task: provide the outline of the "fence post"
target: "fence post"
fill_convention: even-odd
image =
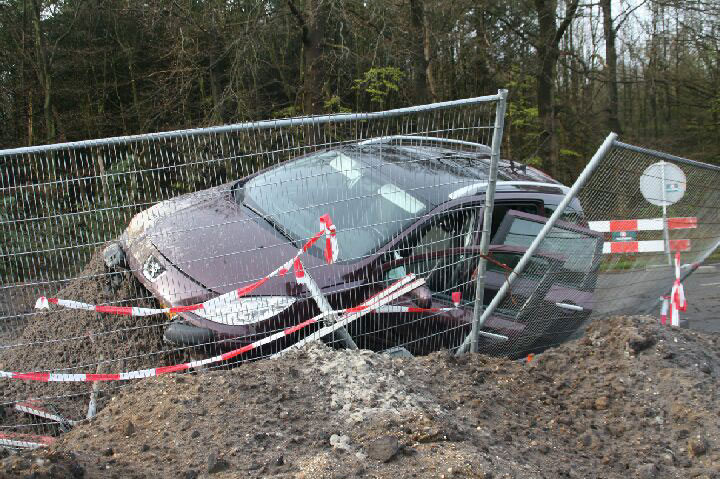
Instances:
[[[504,298],[513,282],[524,269],[531,258],[570,202],[575,198],[578,192],[584,185],[613,145],[617,137],[617,133],[610,133],[591,159],[551,216],[526,251],[512,272],[477,322],[476,328],[478,333],[487,319],[495,310]],[[472,334],[466,337],[456,354],[460,355],[467,351],[471,341]]]
[[[499,99],[496,108],[496,115],[492,140],[489,176],[485,195],[484,210],[480,245],[481,255],[478,262],[475,299],[471,334],[471,352],[477,352],[478,346],[479,329],[478,324],[483,309],[485,277],[487,264],[486,257],[489,251],[492,217],[494,206],[500,150],[502,142],[508,90],[498,90]]]

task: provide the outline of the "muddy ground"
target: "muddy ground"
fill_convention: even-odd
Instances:
[[[663,328],[653,318],[617,317],[592,323],[585,337],[521,362],[473,355],[457,359],[442,352],[427,357],[402,359],[374,353],[338,351],[317,343],[281,358],[245,364],[230,370],[168,376],[140,381],[115,391],[95,419],[74,428],[46,450],[9,455],[0,462],[0,477],[124,477],[211,478],[260,477],[313,478],[371,477],[519,478],[590,477],[616,478],[637,477],[720,477],[720,335]]]
[[[39,312],[34,309],[35,300],[41,295],[72,299],[93,304],[132,305],[156,307],[155,299],[125,270],[111,276],[104,266],[101,247],[74,281],[53,290],[48,286],[37,286],[23,296],[23,301],[15,302],[0,327],[0,370],[11,371],[104,372],[140,369],[181,361],[184,357],[180,352],[164,353],[167,348],[162,339],[164,328],[168,321],[166,317],[137,317],[106,315],[88,311],[54,308]],[[85,383],[48,383],[5,381],[0,388],[0,433],[8,426],[20,423],[17,415],[2,414],[3,405],[11,408],[13,402],[30,398],[51,398],[54,408],[64,416],[73,419],[82,419],[87,414],[89,385]],[[47,434],[54,431],[40,431]]]

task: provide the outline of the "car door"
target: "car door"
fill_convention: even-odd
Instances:
[[[543,241],[528,266],[513,285],[512,294],[502,302],[498,312],[513,317],[513,321],[525,325],[522,341],[517,341],[518,348],[540,349],[560,343],[575,332],[591,313],[593,305],[593,293],[597,278],[597,272],[602,256],[603,238],[601,234],[571,223],[558,221]],[[519,253],[527,249],[546,223],[548,218],[512,210],[507,212],[490,242],[498,257],[498,252],[515,250]],[[488,289],[498,289],[502,282],[496,275],[488,274]],[[521,259],[516,255],[515,263]]]
[[[552,255],[563,258],[563,270],[557,277],[558,281],[576,290],[590,292],[594,289],[597,272],[602,255],[603,235],[574,223],[558,221],[540,245],[537,252]],[[546,222],[548,218],[514,210],[508,211],[491,239],[491,245],[498,249],[503,248],[516,248],[523,251],[533,242]]]
[[[359,331],[359,344],[374,349],[382,349],[402,345],[415,354],[425,354],[439,349],[457,347],[469,330],[472,319],[475,295],[476,268],[481,252],[472,239],[457,241],[457,237],[468,238],[459,233],[469,234],[474,228],[454,228],[449,225],[460,224],[439,216],[431,219],[426,227],[420,228],[413,241],[401,242],[390,258],[373,273],[374,290],[379,290],[409,273],[425,278],[432,311],[423,312],[381,313],[368,315]],[[530,331],[529,326],[535,326],[530,320],[529,314],[537,302],[552,309],[544,314],[550,316],[561,314],[578,316],[575,302],[589,301],[587,295],[592,273],[583,274],[582,285],[573,287],[559,284],[566,260],[562,253],[550,250],[534,254],[526,271],[514,284],[509,298],[483,325],[488,331],[514,338],[522,336],[535,339],[540,336],[537,329]],[[488,304],[496,294],[545,222],[547,218],[518,211],[509,210],[497,229],[491,245],[485,284],[484,305]],[[594,244],[602,236],[575,225],[559,223],[558,228],[567,228],[572,235],[594,242],[583,246],[590,251],[601,251],[601,242]],[[418,308],[418,299],[417,291],[395,300],[394,305]],[[452,292],[462,292],[461,306],[456,308],[452,301]],[[562,309],[563,301],[572,301],[566,304],[570,309]]]
[[[424,305],[433,308],[452,307],[449,288],[457,261],[461,261],[461,256],[453,256],[447,252],[473,245],[477,237],[478,208],[474,205],[461,205],[451,210],[431,217],[400,240],[385,256],[385,261],[377,266],[372,274],[370,295],[409,273],[425,278],[427,282],[425,289],[431,303]],[[439,319],[431,322],[419,321],[424,313],[388,314],[370,314],[359,329],[360,343],[375,349],[414,343],[422,337],[434,337],[435,339],[423,341],[423,346],[408,347],[413,351],[439,349],[445,343],[436,334],[445,328],[441,324],[458,322],[452,315],[442,312],[428,315]],[[392,304],[418,308],[417,290],[397,300]]]
[[[458,347],[470,330],[474,311],[477,276],[476,271],[479,260],[482,256],[480,248],[475,246],[460,248],[452,248],[393,260],[382,265],[375,276],[379,289],[411,273],[426,280],[426,285],[396,300],[392,305],[408,307],[409,311],[398,311],[369,315],[368,322],[362,330],[371,337],[376,350],[402,345],[414,354],[426,354],[433,351]],[[523,253],[522,249],[502,247],[491,249],[484,300],[487,305],[506,278],[508,273]],[[499,310],[486,321],[484,327],[497,334],[513,337],[523,332],[525,325],[515,320],[515,316]],[[524,300],[537,289],[538,279],[521,278],[516,285],[513,298]],[[559,263],[558,259],[545,255],[539,255],[531,260],[546,264]],[[454,302],[453,293],[460,293],[459,305]],[[431,301],[419,308],[421,298]],[[497,259],[508,261],[508,265],[500,264]]]
[[[465,333],[465,327],[472,317],[472,303],[469,299],[474,296],[474,285],[469,278],[479,258],[479,250],[476,246],[466,248],[452,248],[419,254],[393,260],[382,265],[377,272],[378,283],[385,287],[398,279],[411,273],[426,280],[426,284],[393,302],[394,306],[408,307],[409,311],[399,311],[373,314],[370,319],[378,344],[383,343],[381,349],[401,345],[415,354],[425,354],[442,349],[456,347],[461,343]],[[460,293],[461,297],[459,307],[453,301],[453,293]]]

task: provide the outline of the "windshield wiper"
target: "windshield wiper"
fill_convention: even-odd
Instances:
[[[297,247],[296,240],[290,234],[284,226],[278,222],[262,212],[258,209],[243,201],[242,205],[246,207],[255,213],[271,225],[275,229],[291,242],[295,246]]]

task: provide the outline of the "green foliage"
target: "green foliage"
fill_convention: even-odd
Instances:
[[[542,163],[537,154],[537,145],[541,130],[539,124],[539,116],[538,109],[533,100],[534,88],[534,79],[518,67],[511,69],[508,85],[510,92],[507,111],[505,132],[510,139],[510,143],[513,147],[512,152],[513,159],[525,162],[529,165],[539,167]]]
[[[542,167],[542,160],[543,159],[536,155],[531,157],[530,157],[525,160],[525,163],[531,166],[538,168]]]
[[[272,118],[289,118],[293,117],[300,116],[302,113],[301,109],[294,105],[291,105],[286,107],[279,110],[275,110],[272,114]]]
[[[399,69],[394,67],[382,67],[378,68],[372,68],[366,71],[361,79],[356,79],[353,89],[364,92],[370,96],[371,103],[381,107],[385,104],[392,92],[398,92],[400,83],[404,78],[406,74]]]
[[[720,94],[717,95],[717,96],[710,101],[710,110],[714,113],[720,113]]]
[[[571,159],[572,158],[582,158],[583,156],[582,154],[573,150],[566,148],[561,148],[559,152],[561,158]]]
[[[508,115],[507,119],[512,127],[523,129],[529,129],[531,130],[536,128],[538,119],[538,110],[535,106],[530,106],[523,100],[516,102],[509,102],[508,109]]]
[[[349,113],[353,110],[342,105],[341,99],[338,95],[334,95],[328,99],[324,103],[324,108],[327,112],[332,113]]]

